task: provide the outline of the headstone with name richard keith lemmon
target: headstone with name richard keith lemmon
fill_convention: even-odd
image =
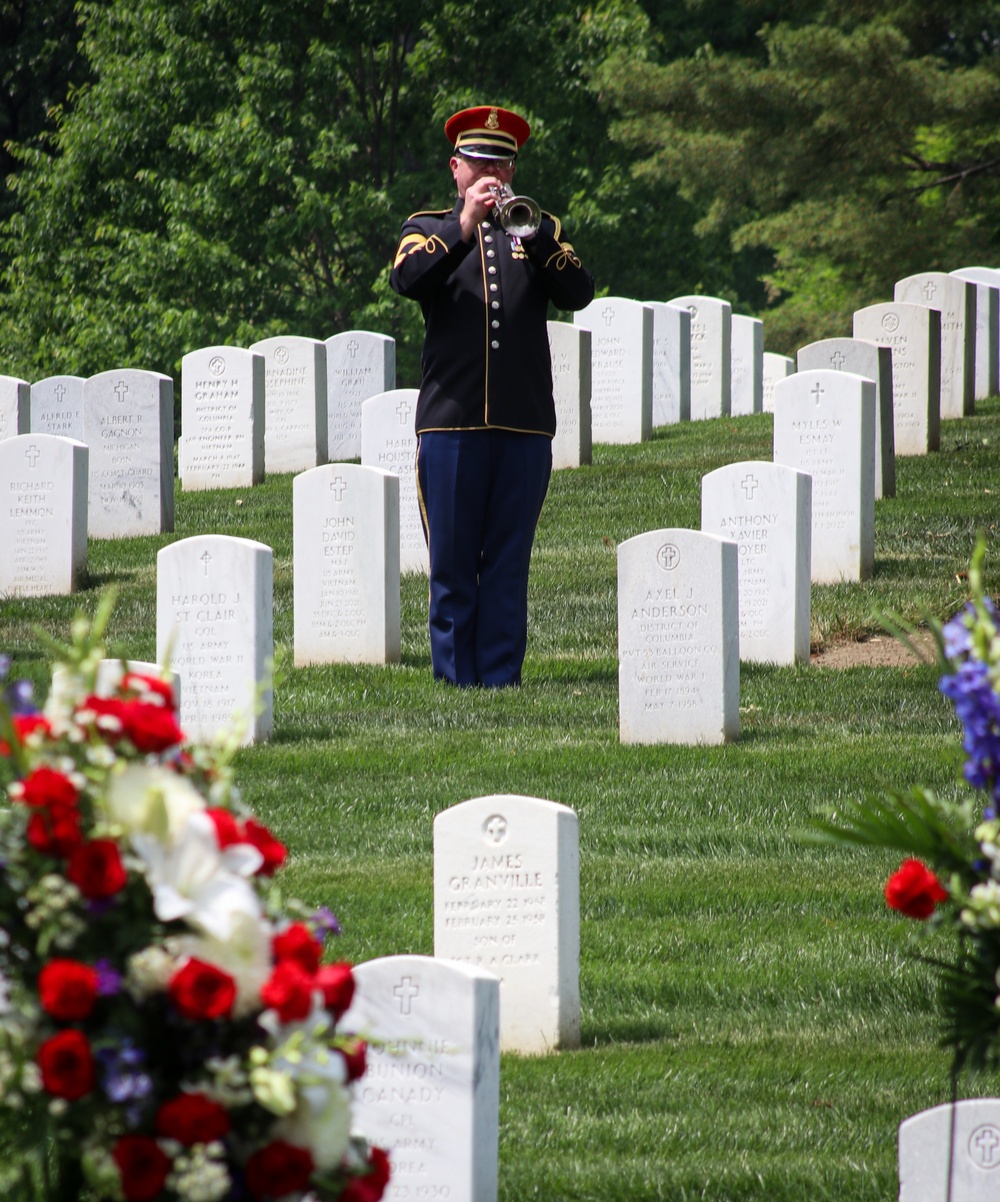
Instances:
[[[463,802],[439,813],[434,821],[434,955],[486,969],[500,976],[501,1050],[531,1054],[580,1046],[579,945],[580,928],[578,819],[571,808],[548,800],[515,795],[492,795]]]
[[[983,399],[1000,392],[1000,270],[971,267],[956,269],[948,274],[976,284],[977,308],[975,339],[975,378],[974,391],[976,399]]]
[[[691,314],[686,308],[665,302],[644,301],[653,313],[652,423],[654,427],[674,424],[690,420],[691,400]]]
[[[252,540],[220,535],[202,535],[183,539],[160,550],[157,557],[157,660],[181,674],[184,684],[179,724],[192,741],[209,741],[217,734],[230,731],[235,721],[244,744],[268,738],[273,727],[273,698],[268,676],[273,655],[273,556],[270,548]]]
[[[499,1033],[499,979],[492,973],[467,965],[419,955],[397,955],[357,964],[353,971],[356,987],[352,1004],[339,1026],[369,1039],[366,1072],[354,1085],[353,1120],[372,1142],[387,1149],[392,1173],[383,1202],[412,1202],[416,1199],[435,1199],[447,1202],[497,1202],[498,1180],[500,1038]]]
[[[990,1202],[1000,1197],[1000,1098],[978,1098],[943,1104],[916,1114],[901,1123],[898,1136],[899,1202]]]
[[[590,330],[592,334],[591,411],[592,438],[595,443],[614,444],[637,444],[651,437],[652,423],[653,316],[649,308],[638,301],[619,297],[603,297],[574,313],[574,324]]]
[[[701,531],[735,541],[739,549],[738,576],[740,661],[791,665],[810,661],[811,478],[806,474],[774,463],[749,461],[724,466],[702,477],[701,508]]]
[[[369,399],[362,404],[362,465],[390,471],[399,478],[399,567],[401,573],[427,573],[429,569],[427,547],[423,532],[417,489],[415,464],[416,446],[414,423],[418,389],[394,389]]]
[[[763,322],[759,319],[744,315],[732,314],[731,319],[731,416],[742,416],[762,412],[763,396],[763,351],[764,339]]]
[[[775,383],[780,380],[795,372],[796,368],[795,360],[791,357],[772,352],[765,351],[762,360],[762,412],[773,412],[774,391]]]
[[[893,301],[927,305],[941,312],[941,344],[940,353],[941,387],[940,395],[941,417],[951,419],[974,414],[976,289],[973,283],[942,272],[924,272],[905,278],[895,283]]]
[[[718,744],[739,738],[739,660],[738,549],[735,542],[692,530],[675,528],[650,531],[618,545],[619,723],[622,743]]]
[[[293,478],[294,663],[298,666],[325,663],[398,663],[400,654],[399,478],[392,472],[347,463],[317,467]]]
[[[14,377],[0,375],[0,441],[30,432],[30,385],[27,381]]]
[[[921,455],[940,449],[940,388],[941,312],[923,305],[890,302],[871,306],[855,311],[853,321],[854,336],[889,347],[892,352],[894,450],[898,456]]]
[[[876,499],[895,496],[894,394],[891,350],[875,341],[869,341],[856,338],[831,338],[807,344],[798,350],[797,357],[797,371],[828,369],[849,372],[873,380],[876,387],[875,458],[874,495]]]
[[[691,421],[731,415],[731,361],[732,309],[728,301],[708,296],[690,295],[672,298],[668,303],[686,308],[691,313],[691,384],[690,401]]]
[[[264,480],[264,357],[249,350],[231,346],[214,346],[189,352],[182,358],[181,399],[183,442],[182,484],[185,490],[250,487]]]
[[[328,454],[330,461],[341,461],[359,458],[361,454],[361,410],[363,402],[376,395],[396,388],[396,345],[393,337],[360,329],[334,335],[325,341],[326,355]]]
[[[107,538],[141,536],[174,530],[173,410],[173,381],[160,373],[135,369],[114,369],[87,378],[84,384],[84,441],[90,449],[88,522],[90,537]]]
[[[264,356],[264,423],[265,471],[271,474],[303,471],[327,463],[328,457],[326,347],[320,340],[296,335],[280,335],[252,343],[249,350]]]
[[[70,594],[75,590],[87,560],[87,500],[88,448],[79,441],[47,434],[27,434],[0,441],[0,548],[0,597],[27,597]]]
[[[776,384],[773,441],[773,461],[812,475],[811,579],[815,583],[867,580],[872,574],[874,557],[874,491],[875,382],[851,373],[825,369],[797,373]]]
[[[30,430],[34,433],[44,433],[84,441],[83,414],[83,398],[84,378],[73,375],[59,375],[42,379],[30,385]]]
[[[575,468],[592,462],[591,397],[591,354],[592,336],[589,330],[569,323],[549,321],[547,327],[550,348],[553,391],[556,414],[556,432],[552,444],[553,469]]]

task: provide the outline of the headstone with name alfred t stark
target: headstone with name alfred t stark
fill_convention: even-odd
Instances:
[[[328,462],[326,351],[323,341],[302,336],[283,335],[264,339],[252,344],[248,350],[263,355],[265,363],[264,416],[265,469],[268,474],[304,471]]]
[[[590,330],[592,334],[591,417],[593,442],[607,444],[637,444],[651,437],[652,421],[653,312],[640,302],[622,297],[603,297],[574,313],[574,324]]]
[[[590,330],[569,323],[549,321],[547,327],[550,348],[553,394],[556,413],[556,432],[552,442],[552,466],[554,470],[578,467],[592,462],[591,383],[592,336]]]
[[[183,443],[184,447],[182,481],[184,490],[250,487],[264,480],[264,356],[245,349],[229,346],[215,346],[191,351],[182,358],[181,393]]]
[[[731,415],[732,309],[730,303],[719,298],[696,295],[671,298],[669,304],[687,308],[691,315],[691,378],[690,411],[691,421]]]
[[[30,385],[30,430],[34,433],[44,433],[83,441],[83,398],[84,378],[73,375],[59,375],[42,379]]]
[[[30,432],[30,385],[27,381],[14,377],[0,375],[0,440],[10,438]]]
[[[427,548],[421,518],[416,476],[416,440],[414,425],[418,389],[393,389],[369,399],[362,404],[362,465],[390,471],[399,478],[399,567],[401,573],[427,573],[429,569]]]
[[[328,453],[330,461],[358,459],[361,453],[361,409],[363,402],[371,397],[396,388],[396,343],[391,336],[361,330],[352,330],[335,335],[325,340],[326,354]]]
[[[939,1105],[910,1117],[900,1124],[898,1137],[899,1202],[992,1202],[1000,1196],[1000,1098],[977,1098]]]
[[[940,357],[941,379],[940,405],[942,418],[951,419],[974,414],[976,298],[976,284],[941,272],[924,272],[902,279],[894,285],[894,301],[922,304],[941,311],[941,334]]]

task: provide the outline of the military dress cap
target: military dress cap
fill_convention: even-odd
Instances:
[[[445,133],[455,150],[466,156],[480,158],[514,158],[531,133],[527,120],[512,111],[494,106],[477,106],[460,111],[451,116],[445,124]]]

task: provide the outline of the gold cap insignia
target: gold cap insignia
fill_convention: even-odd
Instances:
[[[498,129],[500,125],[497,110],[494,106],[490,111],[485,123],[485,128],[492,130]]]

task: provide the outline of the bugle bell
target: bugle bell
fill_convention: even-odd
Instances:
[[[507,184],[492,186],[491,190],[497,199],[496,211],[499,222],[506,233],[513,237],[523,238],[535,234],[540,226],[541,214],[540,206],[530,197],[513,195]]]

